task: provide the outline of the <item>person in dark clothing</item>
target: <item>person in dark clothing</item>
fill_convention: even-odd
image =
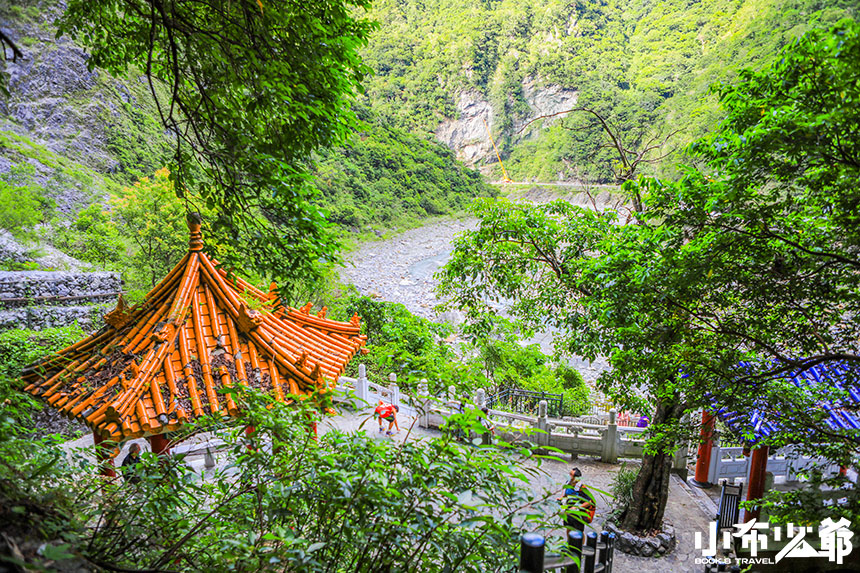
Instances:
[[[129,453],[124,459],[121,465],[121,469],[125,481],[132,484],[140,482],[140,478],[137,472],[137,464],[141,461],[139,456],[141,449],[140,445],[137,443],[132,443],[129,448]]]
[[[586,523],[591,523],[594,517],[596,506],[593,494],[583,485],[579,479],[583,474],[577,467],[570,470],[570,479],[564,488],[564,495],[562,499],[563,506],[566,511],[565,516],[565,526],[574,529],[583,531]]]

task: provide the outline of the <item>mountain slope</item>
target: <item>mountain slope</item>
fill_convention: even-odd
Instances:
[[[122,78],[114,78],[100,69],[87,70],[87,53],[65,37],[56,38],[57,20],[62,14],[62,3],[49,0],[23,0],[14,6],[0,3],[0,28],[22,51],[25,57],[0,63],[0,73],[6,72],[8,96],[0,96],[0,186],[6,179],[43,197],[37,219],[64,226],[88,205],[120,193],[120,189],[168,164],[172,153],[170,137],[163,128],[145,76],[132,73]],[[424,217],[462,206],[469,198],[493,192],[477,176],[456,163],[451,153],[433,140],[409,135],[397,127],[381,127],[371,111],[363,110],[367,126],[378,126],[358,132],[350,145],[338,150],[321,150],[320,204],[334,213],[333,222],[351,230],[357,224],[344,210],[356,209],[361,224],[383,229],[413,223]],[[386,206],[377,199],[404,195],[402,165],[424,165],[430,162],[427,171],[408,191],[417,197]],[[345,171],[355,156],[373,153],[399,158],[396,163],[382,163],[371,170]],[[371,184],[376,193],[361,192]]]
[[[390,124],[421,133],[433,133],[475,164],[496,159],[484,133],[462,129],[465,137],[450,139],[451,122],[464,115],[474,122],[475,112],[488,121],[509,163],[512,178],[574,178],[582,174],[609,179],[608,169],[588,166],[609,164],[613,157],[608,151],[594,151],[604,140],[590,117],[566,117],[563,123],[557,118],[536,123],[519,133],[524,123],[542,114],[529,101],[529,93],[562,90],[577,95],[572,106],[589,106],[609,118],[631,141],[681,130],[672,140],[678,146],[701,134],[720,118],[713,98],[708,98],[708,88],[713,82],[730,81],[742,66],[759,68],[773,58],[779,48],[812,27],[823,26],[858,12],[857,2],[842,0],[457,0],[378,0],[371,12],[382,24],[367,50],[367,60],[378,74],[368,82],[367,98],[374,111]]]

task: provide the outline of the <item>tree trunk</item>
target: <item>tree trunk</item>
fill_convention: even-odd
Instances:
[[[652,530],[660,530],[668,497],[670,475],[676,446],[673,440],[661,440],[657,453],[644,456],[642,465],[633,487],[632,501],[623,514],[620,525],[624,530],[646,532]],[[658,404],[653,421],[653,425],[664,424],[672,427],[679,423],[682,407],[677,397],[662,399]]]

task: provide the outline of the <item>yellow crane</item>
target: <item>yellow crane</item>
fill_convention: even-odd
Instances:
[[[509,178],[507,173],[502,162],[499,151],[492,137],[486,120],[482,118],[486,130],[489,138],[493,146],[500,164],[503,174],[503,178],[502,183],[513,183],[513,181]]]

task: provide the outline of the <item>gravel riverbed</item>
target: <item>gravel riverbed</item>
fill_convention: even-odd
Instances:
[[[437,283],[433,275],[450,257],[455,236],[477,227],[477,220],[472,217],[458,219],[451,218],[434,221],[421,227],[409,230],[388,239],[364,243],[346,257],[346,265],[340,272],[342,280],[355,285],[361,294],[390,302],[401,303],[413,314],[435,321],[459,324],[463,316],[457,311],[440,312],[435,308],[442,302],[436,295],[434,290]],[[615,207],[608,192],[599,194],[593,202],[583,193],[558,194],[558,191],[535,188],[516,196],[514,200],[542,203],[561,198],[578,205],[601,209]],[[608,366],[602,357],[593,363],[574,357],[569,363],[581,372],[586,381],[592,382]],[[551,332],[539,334],[528,342],[538,342],[546,354],[551,353]]]

